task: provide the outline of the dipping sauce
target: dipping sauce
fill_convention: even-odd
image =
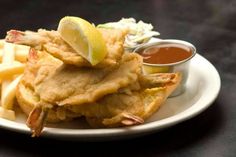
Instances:
[[[179,44],[165,44],[163,45],[159,45],[153,46],[143,50],[143,51],[138,53],[142,56],[143,56],[143,60],[145,63],[156,64],[166,64],[178,62],[186,59],[192,56],[192,52],[191,48],[187,47],[188,46],[183,46]]]
[[[196,50],[195,46],[190,43],[186,41],[174,39],[166,39],[162,40],[159,40],[155,42],[145,44],[140,46],[136,48],[133,52],[139,54],[143,57],[143,61],[142,72],[147,75],[151,74],[160,73],[173,73],[177,72],[180,73],[182,78],[179,85],[171,95],[170,97],[172,97],[177,96],[185,92],[186,87],[186,83],[188,78],[190,68],[189,67],[191,59],[196,55]]]

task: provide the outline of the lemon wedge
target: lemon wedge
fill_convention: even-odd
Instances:
[[[81,18],[77,17],[70,16],[66,16],[60,20],[58,27],[58,31],[60,34],[63,40],[65,40],[76,52],[87,60],[93,65],[97,64],[103,60],[107,54],[107,50],[106,45],[101,33],[97,30],[95,26],[91,24],[87,21]]]

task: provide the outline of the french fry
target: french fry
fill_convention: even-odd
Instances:
[[[26,62],[27,60],[27,58],[30,48],[31,47],[23,45],[11,44],[15,46],[15,60],[22,62]],[[0,40],[0,61],[2,61],[3,55],[3,49],[5,44],[4,40]]]
[[[2,92],[2,97],[1,99],[2,103],[1,104],[3,108],[10,110],[12,109],[14,101],[16,88],[22,76],[21,74],[20,76],[19,76],[10,83],[6,88],[4,92],[3,94]]]
[[[15,58],[17,61],[26,62],[27,60],[28,55],[30,48],[29,46],[21,45],[16,45]]]
[[[14,84],[10,86],[12,79],[8,78],[2,80],[1,98],[1,108],[2,113],[0,115],[5,116],[2,118],[13,119],[15,116],[15,112],[10,109],[12,109],[12,105],[11,102],[9,101],[13,94],[11,93],[13,93],[11,89],[15,89],[13,87]],[[4,45],[2,59],[2,65],[8,66],[12,64],[13,64],[15,57],[15,45],[10,43],[6,43],[5,41]],[[9,102],[10,102],[10,104],[5,104]],[[9,117],[5,117],[8,115],[9,115]],[[11,113],[12,114],[7,114],[7,113]]]
[[[3,48],[0,48],[0,61],[2,62],[3,50]]]
[[[3,50],[4,44],[4,40],[0,40],[0,61],[2,61]]]
[[[7,86],[5,91],[4,92],[3,94],[2,92],[2,103],[0,109],[0,117],[11,120],[15,120],[15,112],[12,110],[15,96],[15,92],[18,84],[22,76],[21,74],[20,76],[19,76],[12,82]]]
[[[5,41],[4,45],[3,52],[2,64],[8,66],[6,65],[10,65],[14,62],[15,54],[15,44],[7,43]],[[2,80],[2,92],[3,94],[5,89],[12,80],[10,79],[6,79]],[[2,102],[2,99],[1,100]]]
[[[4,45],[4,41],[6,40],[2,39],[0,41],[0,49],[3,49]]]
[[[14,75],[23,73],[25,66],[26,65],[18,62],[14,62],[12,65],[8,65],[0,64],[0,78],[3,79],[9,79],[13,77]]]
[[[15,58],[15,44],[5,42],[4,45],[3,51],[4,51],[3,53],[2,64],[9,65],[10,65],[14,62]]]
[[[9,110],[2,107],[0,107],[0,117],[14,121],[16,119],[15,116],[15,112],[13,110]]]
[[[2,61],[2,63],[0,63],[0,73],[1,93],[1,100],[0,113],[0,117],[11,120],[15,120],[15,113],[13,109],[13,106],[15,98],[15,92],[18,84],[22,76],[23,75],[18,75],[23,73],[25,66],[24,62],[26,62],[30,47],[22,45],[18,45],[10,43],[5,42],[4,40],[0,40],[0,61]]]

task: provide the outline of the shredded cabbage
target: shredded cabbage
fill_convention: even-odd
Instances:
[[[161,34],[160,33],[156,31],[152,31],[153,27],[152,24],[145,23],[142,21],[138,21],[136,24],[136,20],[133,18],[122,18],[120,21],[116,22],[109,22],[104,24],[100,24],[96,27],[100,28],[121,29],[126,29],[128,30],[128,34],[126,37],[125,42],[124,44],[125,48],[129,48],[132,49],[140,45],[141,44],[148,42],[153,36],[157,36]]]

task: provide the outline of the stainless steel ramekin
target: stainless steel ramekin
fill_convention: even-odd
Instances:
[[[143,63],[143,72],[147,74],[154,73],[163,73],[180,72],[182,76],[182,79],[179,86],[177,88],[171,95],[170,97],[172,97],[177,96],[181,94],[185,91],[186,85],[187,80],[189,71],[189,66],[190,60],[194,57],[196,53],[196,49],[195,46],[188,42],[182,40],[170,39],[166,39],[164,40],[160,40],[156,42],[149,43],[139,46],[132,52],[139,53],[143,51],[148,48],[161,45],[165,45],[173,44],[178,45],[181,47],[185,47],[190,48],[191,52],[192,52],[191,56],[185,59],[178,62],[166,64],[157,64]]]

